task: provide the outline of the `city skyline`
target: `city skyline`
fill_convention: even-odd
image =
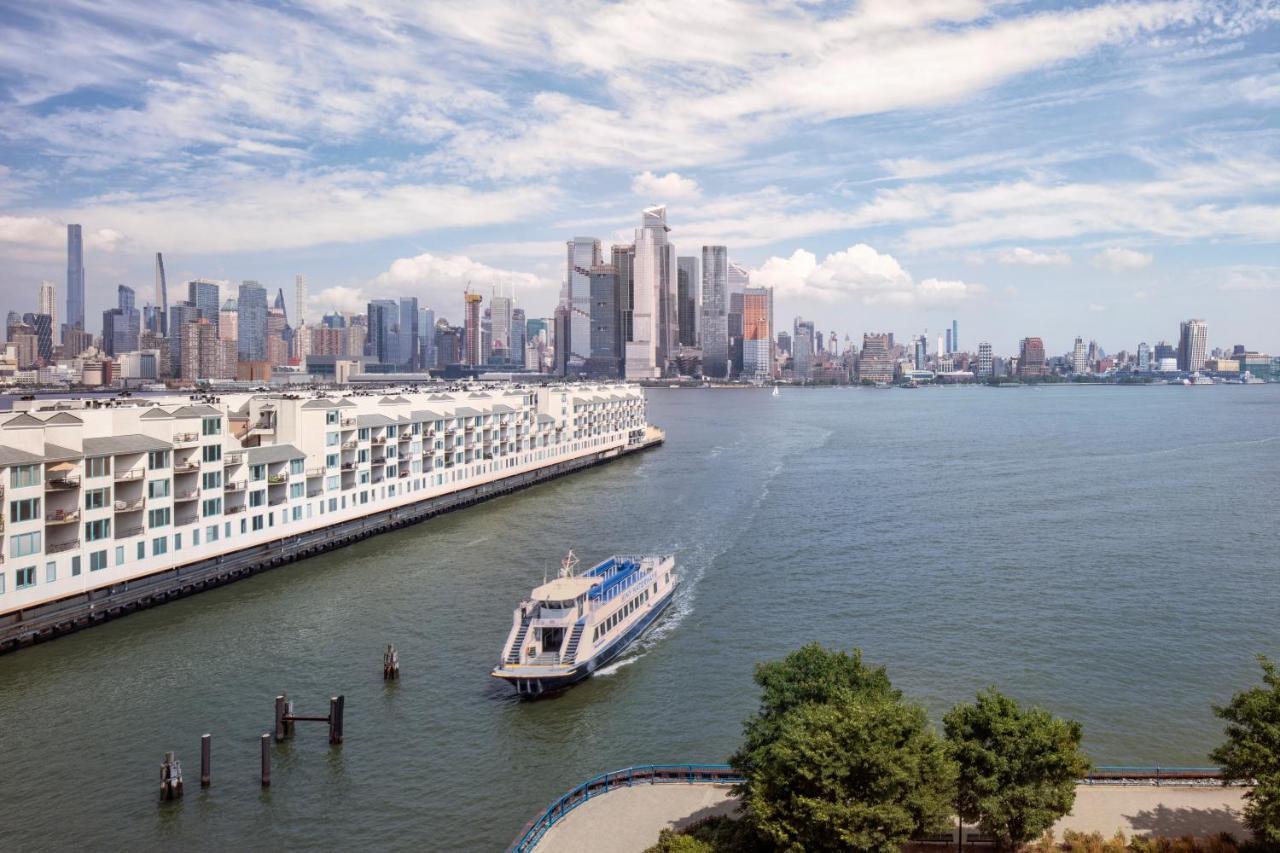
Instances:
[[[473,12],[446,3],[354,19],[331,12],[246,7],[251,33],[208,6],[160,20],[127,2],[109,4],[91,19],[58,2],[7,21],[2,100],[12,131],[1,141],[0,309],[27,312],[40,280],[56,281],[65,306],[66,224],[83,225],[87,318],[111,309],[117,284],[150,294],[160,252],[170,280],[262,281],[270,292],[306,274],[313,320],[329,307],[355,311],[372,299],[408,296],[446,316],[467,280],[479,291],[513,286],[531,315],[551,317],[564,276],[564,240],[590,233],[606,244],[631,242],[636,211],[665,203],[677,253],[697,257],[703,245],[724,245],[756,283],[774,287],[778,317],[826,315],[849,331],[942,329],[955,316],[977,340],[1011,351],[1030,328],[1057,351],[1082,334],[1111,342],[1157,339],[1187,317],[1212,316],[1213,345],[1280,350],[1280,334],[1265,319],[1280,306],[1280,179],[1273,11],[1245,4],[1093,4],[1067,9],[957,1],[904,11],[874,1],[846,9],[652,6],[648,15],[589,3],[531,21],[515,4],[494,3],[480,28],[465,25]],[[714,56],[683,35],[710,29],[732,33]],[[314,49],[283,56],[271,48],[286,31]],[[621,31],[629,34],[621,54],[590,47]],[[678,91],[656,108],[637,92]],[[419,62],[427,54],[459,62]]]

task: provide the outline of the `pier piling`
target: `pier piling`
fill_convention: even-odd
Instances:
[[[168,801],[180,799],[183,794],[183,784],[180,764],[176,757],[174,752],[165,752],[162,765],[160,797],[162,801]]]
[[[334,745],[340,745],[343,741],[343,720],[344,696],[340,695],[330,698],[329,731],[329,744]]]
[[[284,740],[286,736],[286,696],[282,694],[275,697],[274,718],[275,722],[274,731],[274,737],[277,742]]]
[[[265,788],[270,786],[270,761],[271,733],[263,733],[260,739],[261,747],[261,786]]]
[[[206,788],[210,786],[211,782],[211,735],[207,733],[202,735],[201,740],[201,787]]]
[[[399,665],[398,652],[393,644],[389,644],[384,652],[383,669],[383,674],[384,680],[397,680],[399,677]]]

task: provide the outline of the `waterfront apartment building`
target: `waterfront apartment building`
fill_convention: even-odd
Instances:
[[[1192,319],[1183,322],[1180,327],[1180,335],[1178,353],[1178,369],[1187,372],[1196,372],[1203,368],[1207,355],[1207,322],[1201,319]]]
[[[597,461],[645,444],[647,428],[643,390],[620,383],[530,387],[505,385],[440,390],[325,394],[240,394],[173,398],[49,399],[19,401],[0,423],[0,483],[3,487],[3,539],[0,543],[0,634],[43,610],[78,607],[123,588],[123,584],[196,564],[270,546],[274,548],[352,520],[410,510],[422,502],[566,463]]]
[[[773,289],[765,287],[748,287],[743,292],[743,377],[762,380],[773,376]]]
[[[977,375],[981,377],[990,377],[994,375],[994,365],[992,345],[988,342],[980,342],[978,350],[978,368]]]

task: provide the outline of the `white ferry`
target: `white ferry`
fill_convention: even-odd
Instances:
[[[564,688],[591,675],[625,650],[655,621],[670,603],[678,581],[673,556],[612,556],[582,574],[576,574],[577,559],[571,550],[563,561],[559,577],[532,590],[530,599],[522,602],[513,613],[513,625],[501,654],[501,661],[491,675],[509,681],[521,696],[534,697]]]

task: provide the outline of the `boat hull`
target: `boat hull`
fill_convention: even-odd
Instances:
[[[672,602],[677,585],[673,585],[672,589],[629,629],[593,657],[572,667],[544,667],[546,674],[530,672],[531,667],[500,667],[492,672],[492,676],[508,681],[521,697],[533,699],[561,691],[585,679],[614,660],[635,642],[648,628],[652,626]]]

